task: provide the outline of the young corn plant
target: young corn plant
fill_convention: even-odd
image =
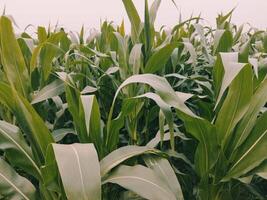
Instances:
[[[38,27],[34,37],[26,32],[15,35],[12,27],[13,19],[5,15],[0,17],[0,199],[42,199],[47,200],[106,199],[147,199],[154,200],[199,199],[203,200],[246,199],[266,199],[267,195],[266,169],[267,115],[266,111],[267,91],[267,33],[245,25],[239,27],[231,22],[232,10],[226,14],[220,14],[216,19],[216,28],[204,25],[201,15],[184,20],[178,15],[178,24],[169,30],[164,28],[157,30],[154,25],[161,0],[154,0],[149,7],[148,0],[144,0],[144,17],[143,21],[131,0],[122,0],[131,25],[130,35],[124,27],[124,20],[119,26],[107,21],[101,22],[100,31],[92,30],[88,32],[83,26],[79,33],[66,31],[61,27],[51,28]]]

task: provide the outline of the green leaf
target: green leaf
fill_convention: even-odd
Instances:
[[[72,129],[68,128],[64,128],[60,129],[57,129],[52,132],[53,137],[56,142],[58,142],[63,139],[66,135],[70,134],[74,134],[75,136],[76,132]]]
[[[12,108],[12,107],[15,103],[15,101],[14,101],[10,86],[7,84],[3,82],[0,82],[0,102],[4,105],[10,109]]]
[[[40,149],[40,155],[39,155],[41,159],[45,157],[46,152],[48,145],[54,141],[52,137],[51,133],[40,116],[37,113],[28,101],[22,97],[21,97],[14,91],[13,90],[13,95],[16,102],[13,112],[20,126],[23,130],[24,132],[29,134],[31,140],[35,141],[34,142],[33,144],[38,152]]]
[[[153,28],[151,22],[150,24],[150,19],[148,7],[148,2],[149,1],[145,0],[145,12],[144,17],[145,15],[144,26],[145,42],[144,41],[145,45],[145,60],[147,61],[148,57],[149,59],[151,49],[153,44],[151,43],[153,42],[152,38],[152,34]]]
[[[209,122],[205,120],[201,120],[195,118],[187,119],[188,118],[184,119],[185,125],[186,130],[192,135],[199,141],[195,155],[195,160],[196,170],[198,174],[202,177],[204,177],[214,165],[217,160],[218,156],[219,146],[217,142],[216,127]]]
[[[164,158],[161,158],[157,156],[150,155],[146,155],[144,156],[143,157],[145,162],[147,166],[153,170],[159,177],[167,183],[169,187],[178,199],[184,199],[183,196],[182,190],[175,173],[172,168],[168,160]]]
[[[140,29],[140,25],[141,21],[138,13],[132,1],[133,0],[122,0],[123,3],[127,13],[129,19],[131,23],[131,25],[132,35],[131,33],[133,43],[137,43],[139,40]]]
[[[215,33],[214,38],[213,54],[221,52],[230,52],[233,44],[233,36],[231,32],[232,31],[227,30],[223,30],[217,29]]]
[[[267,112],[265,112],[256,122],[254,127],[248,138],[246,140],[240,147],[231,163],[232,163],[226,176],[223,180],[228,180],[231,178],[236,178],[248,172],[259,165],[266,159],[267,159],[266,151],[267,139]]]
[[[231,18],[232,14],[235,9],[234,7],[233,9],[229,11],[226,15],[220,14],[216,19],[216,23],[218,28],[223,28],[228,18]]]
[[[32,55],[32,50],[34,43],[35,42],[31,39],[25,38],[18,38],[17,40],[20,47],[21,51],[22,52],[26,67],[27,67],[27,71],[30,72],[30,62]]]
[[[68,145],[56,144],[52,144],[56,160],[66,195],[68,200],[75,200],[79,199],[83,200],[90,199],[101,200],[101,185],[100,168],[97,153],[93,145],[94,144],[76,144]]]
[[[159,7],[161,3],[161,0],[154,0],[150,8],[149,13],[150,24],[151,24],[153,25],[155,21]]]
[[[122,165],[109,175],[105,180],[103,184],[108,183],[114,183],[134,192],[140,196],[146,199],[153,200],[167,199],[170,200],[176,200],[176,198],[172,191],[169,188],[165,181],[160,178],[154,171],[150,169],[140,165],[136,165],[132,167],[128,166]]]
[[[13,89],[9,87],[4,83],[0,83],[0,93],[4,94],[4,96],[1,96],[0,101],[9,107],[9,108],[16,117],[16,119],[23,132],[26,133],[32,143],[32,147],[38,155],[39,162],[43,162],[46,152],[48,145],[54,141],[50,132],[42,119],[34,109],[30,103]]]
[[[143,66],[143,61],[142,48],[142,44],[135,44],[131,51],[130,55],[129,56],[129,64],[132,69],[133,74],[139,74],[141,68],[142,70]]]
[[[34,175],[35,177],[40,179],[41,175],[39,168],[35,162],[32,153],[31,149],[25,141],[22,134],[19,129],[19,128],[15,126],[4,121],[0,121],[0,149],[5,151],[6,156],[11,164],[24,170],[30,174]]]
[[[47,33],[45,27],[40,27],[40,25],[37,29],[37,32],[39,43],[42,43],[46,41],[47,37]]]
[[[54,34],[47,39],[45,43],[42,44],[42,48],[41,48],[39,57],[40,61],[40,65],[42,72],[43,77],[43,81],[46,81],[52,69],[52,62],[59,50],[59,47],[57,46],[59,43],[63,35],[63,33],[61,32],[57,32],[59,33]]]
[[[218,56],[214,69],[213,76],[216,92],[217,99],[216,102],[216,106],[217,106],[221,99],[224,93],[231,83],[241,70],[242,68],[246,66],[246,64],[242,63],[238,63],[238,53],[220,53]]]
[[[162,137],[160,132],[158,132],[155,137],[148,142],[146,146],[148,146],[152,148],[156,148],[157,145],[162,141],[167,141],[171,139],[171,134],[169,132],[165,133],[164,133],[163,137]],[[175,132],[174,135],[174,137],[180,137],[181,135],[179,133]]]
[[[165,66],[165,65],[170,58],[173,51],[177,46],[176,44],[168,44],[156,52],[151,56],[146,64],[145,69],[145,73],[154,73],[160,70],[163,70]]]
[[[147,84],[153,88],[161,98],[164,101],[171,106],[175,108],[180,112],[185,114],[191,117],[197,117],[184,103],[177,95],[165,78],[156,75],[150,74],[143,74],[141,75],[135,75],[130,77],[123,82],[117,90],[115,96],[114,96],[112,105],[109,114],[107,125],[107,145],[113,141],[112,136],[110,130],[111,126],[111,122],[116,99],[121,89],[130,84],[137,83]]]
[[[128,71],[128,52],[127,45],[125,40],[119,33],[115,32],[114,34],[118,42],[118,45],[119,67],[121,77],[124,79],[127,77]]]
[[[151,99],[157,103],[157,104],[160,108],[164,115],[169,126],[169,128],[171,139],[170,137],[171,145],[171,146],[174,151],[174,128],[173,130],[174,124],[173,117],[171,107],[166,103],[162,100],[160,96],[154,93],[148,92],[150,93],[145,93],[145,94],[134,97],[135,98],[147,98]]]
[[[37,66],[41,67],[40,68],[41,74],[41,81],[40,79],[41,86],[44,86],[45,81],[47,80],[49,76],[52,69],[52,62],[53,60],[57,55],[60,50],[59,43],[64,34],[63,32],[59,32],[54,34],[53,34],[43,42],[41,43],[34,49],[32,58],[31,63],[31,72]],[[39,59],[39,63],[37,63],[38,58]]]
[[[25,178],[17,174],[14,169],[9,166],[4,160],[0,158],[0,195],[4,197],[4,199],[17,199],[34,200],[37,198],[35,189],[31,182],[29,181]]]
[[[190,41],[188,41],[184,40],[183,43],[187,51],[189,52],[190,56],[189,58],[186,62],[186,64],[193,64],[191,65],[195,66],[197,62],[197,55],[195,49],[195,48]]]
[[[235,151],[245,140],[253,128],[254,125],[259,113],[261,108],[265,105],[267,97],[267,79],[264,79],[255,92],[251,98],[251,100],[249,104],[249,106],[244,116],[238,126],[235,132],[235,137],[233,143],[234,144],[233,151]]]
[[[248,63],[249,61],[249,51],[251,44],[251,39],[250,39],[240,47],[239,57],[239,61],[242,62]]]
[[[223,148],[224,148],[227,141],[229,142],[231,133],[246,112],[252,96],[253,92],[253,79],[252,81],[253,73],[249,64],[242,69],[232,82],[229,88],[229,90],[221,108],[218,114],[215,124],[217,128],[217,135],[218,139],[221,143]]]
[[[21,51],[18,43],[13,32],[11,21],[7,18],[7,17],[3,16],[0,19],[0,28],[1,50],[1,59],[5,74],[10,84],[13,85],[20,94],[27,98],[29,94],[30,90],[29,76],[25,62]]]
[[[64,82],[59,79],[57,79],[51,83],[47,85],[35,94],[31,103],[31,104],[35,104],[43,101],[58,95],[62,94],[64,91]]]
[[[101,118],[100,113],[99,106],[96,98],[95,95],[81,95],[81,102],[83,107],[84,113],[85,122],[86,126],[87,133],[90,138],[90,140],[96,147],[96,148],[101,155],[101,150],[102,142],[101,138],[102,138]]]
[[[161,148],[162,148],[164,136],[164,131],[165,119],[166,119],[161,109],[159,112],[159,118],[158,116],[159,120],[159,126],[160,140],[160,144]],[[149,146],[148,144],[147,146]],[[174,137],[174,134],[173,135]]]
[[[87,142],[89,142],[89,135],[88,135],[86,127],[84,110],[81,99],[81,95],[79,91],[75,88],[73,86],[69,86],[68,83],[65,83],[65,90],[68,107],[68,109],[72,116],[74,125],[76,131],[80,141],[84,143]]]
[[[111,170],[115,167],[117,166],[124,161],[132,157],[137,156],[142,154],[151,153],[155,153],[156,151],[155,149],[150,147],[144,146],[135,146],[127,145],[129,146],[122,147],[112,152],[102,159],[100,163],[101,171],[101,176],[103,177]]]
[[[248,175],[253,174],[251,175],[256,174],[262,178],[267,179],[267,160],[264,160],[262,163],[251,171],[250,171]]]

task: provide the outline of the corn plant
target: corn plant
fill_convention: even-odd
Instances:
[[[179,16],[177,25],[170,29],[162,28],[157,30],[154,25],[161,0],[154,0],[151,5],[145,0],[143,21],[131,0],[122,0],[131,25],[130,34],[124,27],[124,21],[119,25],[106,21],[101,22],[100,30],[87,31],[83,26],[79,32],[68,32],[62,27],[38,27],[35,35],[27,34],[27,29],[21,34],[14,34],[12,17],[4,15],[0,17],[0,199],[43,199],[47,200],[64,199],[74,200],[79,199],[149,199],[153,200],[170,199],[199,199],[203,200],[244,199],[266,199],[267,177],[266,172],[267,115],[266,111],[267,91],[267,32],[245,25],[238,26],[230,21],[235,10],[217,16],[215,28],[206,26],[201,15],[184,20]]]

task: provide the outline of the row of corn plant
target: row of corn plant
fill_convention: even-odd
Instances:
[[[216,20],[216,27],[207,26],[201,16],[192,17],[186,20],[178,16],[177,25],[170,29],[163,27],[157,30],[154,25],[161,0],[154,0],[151,5],[145,0],[143,21],[131,0],[122,0],[131,25],[130,33],[125,30],[123,20],[120,26],[108,21],[101,22],[100,30],[86,31],[83,26],[80,32],[68,32],[62,27],[38,27],[32,35],[26,29],[21,34],[15,34],[13,28],[14,19],[4,14],[0,19],[0,199],[8,200],[23,199],[29,200],[42,199],[46,200],[67,199],[72,200],[129,199],[172,200],[181,199],[220,200],[267,199],[267,113],[266,109],[267,95],[267,32],[254,28],[247,24],[237,26],[231,22],[232,10],[226,14],[219,14]]]

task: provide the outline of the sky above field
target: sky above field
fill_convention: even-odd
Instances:
[[[68,29],[79,30],[83,23],[86,28],[99,28],[100,20],[104,20],[107,19],[118,24],[123,18],[126,24],[126,28],[129,29],[129,22],[121,0],[43,0],[0,0],[0,12],[6,7],[6,13],[12,15],[22,31],[28,24],[37,25],[42,25],[46,26],[50,23],[54,26],[57,22]],[[233,21],[239,24],[248,22],[249,23],[256,27],[263,28],[267,28],[267,0],[186,0],[175,0],[181,12],[184,20],[192,14],[195,16],[202,12],[202,17],[206,19],[206,23],[213,25],[215,24],[215,17],[221,11],[226,12],[235,7],[237,7],[233,15]],[[159,10],[156,22],[156,27],[160,27],[161,25],[172,26],[178,22],[179,16],[179,12],[172,3],[171,0],[162,0],[161,6]],[[144,0],[133,0],[142,18],[143,15]],[[149,1],[151,4],[152,0]]]

